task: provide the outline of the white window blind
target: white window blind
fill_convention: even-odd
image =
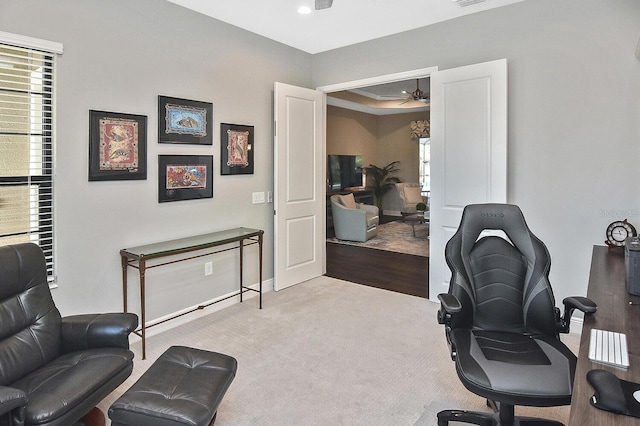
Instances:
[[[54,182],[53,111],[54,99],[53,80],[55,61],[55,53],[0,43],[0,246],[22,242],[33,242],[39,245],[45,253],[49,280],[54,281]]]

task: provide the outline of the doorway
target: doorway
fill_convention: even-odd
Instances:
[[[394,75],[397,79],[430,75],[430,101],[433,105],[430,120],[433,124],[430,135],[432,166],[430,225],[430,245],[429,267],[430,299],[436,302],[438,293],[446,291],[447,283],[444,279],[446,266],[443,258],[446,235],[456,231],[458,222],[456,215],[464,205],[475,203],[507,202],[507,59],[501,59],[439,71],[436,67]],[[326,129],[324,111],[318,117],[310,121],[316,124],[312,129],[320,129],[315,137],[324,152],[320,155],[292,158],[298,170],[303,166],[301,160],[313,158],[314,162],[308,164],[308,170],[314,170],[313,179],[319,186],[311,194],[315,200],[314,220],[324,225],[324,217],[319,217],[326,208],[321,196],[326,190],[323,183],[326,172],[324,133]],[[316,94],[322,95],[322,99],[315,101],[314,109],[326,110],[326,93],[338,90],[393,80],[393,76],[386,76],[321,87],[315,90],[298,88],[316,99]],[[313,230],[316,242],[326,236],[326,228],[317,225]],[[317,261],[327,263],[323,245],[319,245]],[[287,133],[286,129],[281,129],[275,113],[275,134]],[[275,167],[274,180],[289,176]],[[279,191],[274,191],[274,200],[278,199]],[[433,237],[437,228],[438,238]]]
[[[418,138],[411,138],[410,121],[428,119],[428,76],[438,68],[434,67],[317,88],[327,94],[326,135],[326,155],[364,155],[364,165],[373,164],[381,166],[400,159],[400,171],[398,175],[402,181],[419,183],[424,172],[420,165],[420,154],[422,146]],[[428,258],[402,253],[402,244],[394,244],[393,251],[373,250],[346,244],[335,244],[334,239],[330,237],[331,243],[327,243],[326,261],[327,275],[358,283],[428,298]],[[397,228],[402,226],[399,205],[391,210],[395,194],[389,194],[385,199],[384,214],[380,210],[380,223],[397,221],[391,225],[398,242],[406,239],[396,234]],[[327,236],[332,237],[330,216],[328,211]],[[427,239],[426,226],[416,225],[425,228],[417,237]],[[410,240],[412,227],[408,226],[409,233],[406,237]],[[349,257],[350,267],[343,263]],[[387,255],[394,259],[379,259]],[[366,95],[370,99],[357,99]],[[422,93],[424,97],[415,96]]]
[[[361,112],[375,116],[398,116],[405,113],[414,113],[420,120],[424,120],[427,116],[420,116],[417,111],[427,111],[426,104],[413,100],[409,103],[412,94],[423,89],[428,93],[428,80],[424,80],[437,70],[437,66],[353,81],[318,87],[316,90],[327,94],[327,105]],[[398,176],[405,182],[411,181],[420,182],[423,170],[417,157],[420,151],[418,140],[410,140],[409,131],[407,131],[407,143],[415,143],[415,153],[411,154],[415,158],[408,158],[410,154],[405,154],[405,158],[397,158],[398,151],[389,143],[384,144],[384,148],[377,151],[374,158],[365,152],[367,148],[361,146],[371,141],[362,142],[363,136],[357,135],[348,139],[352,135],[338,136],[347,142],[348,147],[339,147],[344,152],[329,152],[327,148],[330,144],[329,116],[327,114],[327,127],[325,145],[326,154],[364,155],[364,165],[373,163],[382,167],[390,161],[400,160],[401,164],[406,170],[399,172]],[[350,102],[341,94],[350,91],[361,93],[369,88],[376,87],[390,86],[395,83],[406,83],[404,95],[399,92],[394,95],[388,94],[380,89],[373,90],[373,95],[378,98],[370,102],[355,99]],[[341,98],[333,98],[330,94],[340,93]],[[415,108],[416,104],[425,108]],[[360,148],[352,146],[360,144]],[[407,110],[407,106],[414,107]],[[392,122],[390,126],[397,125]],[[367,186],[365,181],[362,186]],[[387,142],[393,142],[390,138]]]

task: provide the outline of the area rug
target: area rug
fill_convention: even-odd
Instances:
[[[371,248],[408,254],[426,257],[429,257],[429,226],[425,224],[415,224],[415,238],[413,235],[412,224],[400,221],[386,223],[378,226],[378,233],[375,237],[365,242],[356,242],[339,240],[335,237],[327,238],[327,242],[341,244]]]

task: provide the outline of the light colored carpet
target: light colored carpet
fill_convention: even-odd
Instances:
[[[155,359],[171,345],[185,345],[228,354],[238,359],[238,372],[218,410],[216,426],[257,425],[385,425],[435,425],[437,411],[447,408],[486,410],[484,400],[466,391],[456,376],[454,364],[450,359],[443,329],[436,321],[438,305],[425,299],[354,284],[322,276],[285,290],[264,294],[263,310],[258,309],[255,298],[211,314],[152,337],[147,340],[147,360],[140,360],[140,343],[131,345],[136,355],[133,375],[99,406],[103,411],[148,368]],[[569,407],[539,409],[529,408],[517,409],[517,414],[542,416],[567,422]],[[566,341],[575,352],[579,342],[579,335],[570,335]]]
[[[413,236],[412,225],[401,221],[388,222],[378,226],[378,232],[376,236],[365,242],[356,242],[339,240],[335,237],[327,238],[327,242],[342,244],[371,248],[409,254],[420,256],[429,257],[429,224],[415,224],[415,237]]]

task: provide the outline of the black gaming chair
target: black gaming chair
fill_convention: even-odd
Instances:
[[[465,207],[459,229],[446,245],[445,257],[452,274],[448,293],[439,295],[441,306],[438,316],[439,323],[444,324],[446,335],[459,378],[468,390],[487,399],[487,404],[495,411],[491,413],[446,410],[438,413],[438,426],[444,426],[453,421],[484,425],[563,425],[559,422],[514,417],[514,405],[547,407],[570,404],[577,357],[559,340],[559,333],[568,333],[571,315],[576,308],[587,314],[596,312],[596,304],[583,297],[570,297],[564,300],[564,317],[559,314],[549,282],[550,257],[546,247],[529,229],[518,206],[503,204],[478,204]],[[502,236],[481,234],[486,230],[503,232]]]

